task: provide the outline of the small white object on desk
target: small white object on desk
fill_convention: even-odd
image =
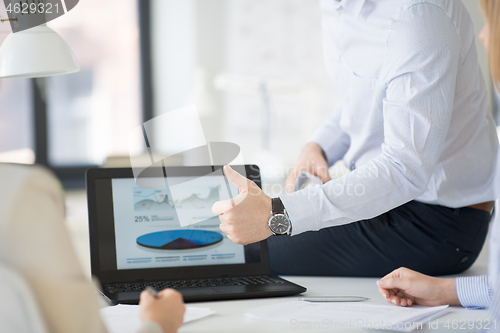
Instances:
[[[315,302],[354,302],[367,301],[371,299],[366,297],[352,296],[314,296],[312,297],[305,297],[299,298],[300,301]]]
[[[410,332],[418,328],[424,328],[429,321],[445,314],[448,310],[448,306],[428,307],[415,306],[411,307],[400,307],[393,305],[383,305],[360,303],[353,304],[341,303],[314,303],[302,301],[294,301],[255,308],[249,311],[244,315],[248,318],[261,321],[270,321],[285,322],[289,324],[291,328],[314,329],[320,328],[325,329],[344,329],[367,328],[382,329],[403,332]]]
[[[133,333],[140,329],[142,323],[139,314],[139,305],[120,305],[106,307],[101,309],[100,313],[104,323],[109,333]],[[209,316],[215,312],[209,308],[187,307],[184,316],[183,324],[204,318]]]

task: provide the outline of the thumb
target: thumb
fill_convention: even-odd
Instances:
[[[388,275],[383,278],[380,280],[378,282],[379,287],[386,289],[396,289],[407,290],[411,285],[410,278],[404,274],[393,273],[393,274]]]
[[[242,192],[246,192],[248,189],[248,179],[234,170],[228,165],[225,165],[223,169],[224,173],[224,174],[231,182],[237,186],[240,191],[240,193]]]
[[[241,192],[243,193],[239,193],[236,197],[229,199],[216,202],[213,204],[212,209],[213,214],[218,215],[225,213],[230,210],[243,201],[248,193],[246,192]]]
[[[151,302],[155,300],[155,298],[151,293],[146,290],[143,290],[140,295],[140,303],[147,303]]]

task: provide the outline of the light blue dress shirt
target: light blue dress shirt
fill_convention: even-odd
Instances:
[[[490,276],[484,275],[482,276],[461,277],[455,278],[455,284],[457,295],[461,305],[470,309],[481,309],[486,308],[490,305],[491,299],[493,296],[493,290],[490,281]]]
[[[493,298],[493,299],[490,306],[490,313],[493,324],[492,324],[490,329],[485,329],[480,332],[490,332],[488,333],[496,332],[500,332],[500,294],[498,291]],[[497,279],[495,283],[495,289],[496,291],[500,290],[500,279]]]
[[[479,309],[488,308],[492,302],[493,317],[499,320],[498,325],[498,330],[500,330],[500,279],[498,279],[499,271],[500,245],[500,200],[497,200],[495,210],[496,212],[490,228],[488,259],[488,275],[467,277],[459,277],[455,279],[456,292],[461,305],[470,309]],[[497,169],[497,175],[500,176],[500,173]],[[497,188],[500,192],[500,183]]]
[[[345,224],[375,217],[412,200],[456,208],[493,200],[492,178],[498,141],[492,116],[488,109],[485,82],[479,69],[472,20],[460,0],[342,0],[320,0],[322,19],[326,69],[333,80],[339,83],[342,99],[338,107],[313,136],[311,141],[318,143],[324,151],[330,165],[341,159],[353,172],[324,184],[281,196],[293,225],[293,235],[307,231]]]

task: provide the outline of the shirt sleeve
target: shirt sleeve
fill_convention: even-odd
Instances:
[[[1,181],[5,191],[4,198],[8,205],[3,210],[4,218],[0,219],[0,261],[11,267],[24,278],[41,310],[49,332],[96,333],[105,333],[106,329],[99,315],[99,300],[90,280],[84,273],[75,252],[64,221],[64,203],[61,189],[58,183],[48,172],[36,167],[3,166]]]
[[[2,295],[0,298],[0,332],[31,333],[48,333],[40,311],[29,287],[25,282],[23,277],[10,268],[5,266],[0,261],[0,295]]]
[[[470,309],[481,309],[488,308],[490,304],[493,294],[489,281],[487,274],[482,276],[462,277],[456,278],[455,283],[457,295],[460,302],[463,307]]]
[[[315,142],[321,147],[327,158],[328,164],[330,166],[332,165],[343,157],[349,148],[350,144],[350,139],[349,135],[342,131],[339,125],[339,116],[342,109],[337,108],[324,124],[320,126],[309,140],[309,142]]]
[[[489,308],[490,314],[491,319],[493,320],[500,321],[500,292],[498,292],[500,289],[500,279],[497,278],[494,290],[495,292],[493,297]],[[486,333],[486,330],[481,331]]]
[[[416,198],[425,192],[434,168],[441,153],[450,123],[453,106],[457,73],[462,54],[460,38],[453,23],[442,9],[424,3],[411,7],[392,23],[392,29],[387,41],[386,59],[381,76],[387,85],[385,98],[383,102],[383,121],[384,141],[381,155],[344,176],[333,180],[321,186],[312,187],[280,197],[290,217],[293,227],[293,235],[310,230],[318,230],[326,227],[335,226],[375,217]],[[318,134],[322,141],[328,132],[325,127]]]

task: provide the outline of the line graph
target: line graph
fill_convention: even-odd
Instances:
[[[196,184],[182,183],[170,187],[180,225],[182,227],[197,223],[214,217],[212,210],[213,204],[221,199],[221,184]]]
[[[220,201],[220,185],[213,186],[201,185],[192,185],[180,184],[171,189],[173,193],[167,189],[148,189],[136,187],[133,191],[134,203],[134,211],[138,212],[147,211],[160,211],[183,210],[188,210],[194,212],[207,211],[211,212],[211,208],[215,202]]]
[[[188,193],[187,196],[184,196],[180,193],[175,193],[178,194],[175,198],[175,207],[179,209],[193,209],[200,210],[211,209],[214,203],[220,200],[220,185],[211,187],[207,186],[184,186],[183,191]]]
[[[175,209],[173,200],[171,199],[171,195],[168,190],[162,189],[157,190],[140,188],[137,187],[133,189],[134,207],[134,211],[138,212],[143,211],[158,210],[162,211],[171,210]]]

